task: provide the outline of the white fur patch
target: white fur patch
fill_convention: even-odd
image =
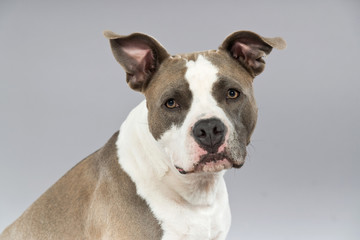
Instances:
[[[224,240],[229,229],[231,219],[227,192],[222,172],[208,174],[202,173],[197,174],[181,175],[174,167],[167,152],[162,148],[165,143],[159,144],[153,137],[148,128],[146,103],[144,101],[131,112],[121,128],[117,144],[119,161],[122,167],[129,175],[136,185],[138,194],[146,200],[155,216],[159,221],[164,232],[162,240]],[[179,151],[183,151],[180,147]]]

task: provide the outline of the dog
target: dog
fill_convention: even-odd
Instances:
[[[79,239],[158,240],[218,240],[225,239],[230,227],[231,217],[226,186],[223,176],[226,169],[239,168],[245,163],[246,149],[255,127],[257,118],[257,109],[252,86],[254,78],[264,70],[265,64],[264,58],[271,52],[272,48],[284,49],[287,43],[281,38],[266,38],[249,31],[237,31],[228,36],[217,50],[212,50],[187,54],[170,55],[160,43],[150,36],[140,33],[123,36],[105,30],[104,35],[109,39],[113,55],[126,72],[126,81],[131,88],[144,94],[146,99],[132,110],[120,128],[103,147],[80,162],[61,178],[36,201],[11,225],[0,236],[1,240]]]

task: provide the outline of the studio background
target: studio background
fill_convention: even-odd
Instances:
[[[227,239],[272,240],[357,240],[360,236],[360,94],[359,62],[360,50],[360,2],[355,0],[303,1],[94,1],[33,1],[1,0],[0,5],[0,231],[15,220],[22,212],[76,163],[102,146],[119,127],[131,109],[142,100],[143,96],[127,87],[124,72],[112,55],[108,41],[102,35],[102,31],[108,29],[120,34],[142,32],[155,36],[171,54],[216,49],[229,34],[238,30],[250,30],[267,37],[281,36],[288,42],[288,48],[282,51],[274,49],[268,57],[265,71],[254,80],[255,94],[259,108],[259,117],[245,166],[239,170],[228,170],[226,177],[232,212],[232,226]]]

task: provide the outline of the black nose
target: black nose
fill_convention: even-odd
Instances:
[[[216,153],[218,149],[224,141],[226,132],[227,130],[224,124],[219,119],[215,118],[210,118],[212,119],[207,119],[198,121],[194,126],[192,130],[194,138],[196,141],[202,148],[211,153]]]

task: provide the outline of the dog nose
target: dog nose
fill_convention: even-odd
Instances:
[[[195,124],[192,130],[194,138],[196,141],[202,148],[211,153],[216,153],[218,149],[224,141],[226,132],[227,130],[225,126],[222,121],[216,118],[211,118],[209,119],[201,120],[195,123]]]

